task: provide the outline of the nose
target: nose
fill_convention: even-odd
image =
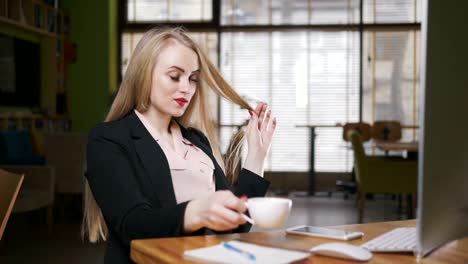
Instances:
[[[192,90],[191,84],[189,80],[185,80],[180,82],[179,90],[183,93],[187,94],[191,92]]]

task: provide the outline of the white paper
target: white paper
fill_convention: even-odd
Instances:
[[[243,255],[237,252],[228,249],[223,246],[223,243],[213,246],[191,250],[185,251],[184,254],[184,258],[206,262],[219,263],[231,263],[235,264],[252,263],[288,263],[308,258],[310,253],[262,246],[238,241],[230,241],[229,244],[235,247],[243,250],[255,255],[255,260],[251,260]]]

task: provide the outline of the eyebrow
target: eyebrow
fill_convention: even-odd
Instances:
[[[169,70],[171,68],[175,68],[179,70],[184,73],[186,71],[182,68],[177,66],[171,66],[170,68],[169,66]],[[194,71],[191,73],[195,73],[200,72],[200,69],[198,69]]]

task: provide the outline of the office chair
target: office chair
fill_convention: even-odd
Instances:
[[[417,161],[411,160],[387,159],[377,157],[367,156],[364,149],[361,137],[357,131],[350,131],[349,136],[353,147],[355,162],[355,170],[358,194],[358,220],[361,224],[363,219],[366,194],[371,193],[382,193],[405,194],[411,194],[413,201],[408,198],[408,218],[412,217],[414,204],[414,200],[417,188]]]
[[[0,240],[1,240],[8,221],[10,215],[14,206],[18,193],[24,179],[24,175],[20,175],[16,174],[0,169]]]
[[[392,142],[400,140],[402,136],[402,132],[401,123],[398,121],[392,121],[382,120],[380,121],[375,121],[372,126],[372,138],[377,141],[387,141]]]
[[[363,122],[357,122],[355,123],[346,123],[343,127],[343,132],[342,136],[344,141],[348,142],[350,140],[348,136],[349,135],[349,131],[354,130],[356,130],[360,135],[363,142],[365,142],[371,139],[372,137],[372,128],[370,124]]]

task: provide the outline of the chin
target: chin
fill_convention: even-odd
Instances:
[[[172,115],[174,117],[178,117],[176,118],[183,116],[184,112],[185,114],[185,109],[181,110],[178,110],[173,112]]]

